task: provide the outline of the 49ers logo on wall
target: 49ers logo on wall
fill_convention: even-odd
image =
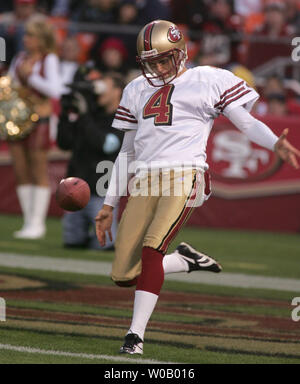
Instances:
[[[174,26],[173,26],[169,28],[167,36],[169,41],[173,43],[175,43],[179,41],[182,37],[182,34],[178,28]]]
[[[291,194],[300,192],[300,183],[298,171],[287,164],[282,162],[275,153],[251,142],[243,133],[231,124],[229,120],[220,117],[216,120],[207,144],[207,161],[209,165],[209,172],[212,177],[212,188],[214,196],[227,199],[236,199]],[[275,134],[279,137],[287,121],[276,118],[268,117],[262,121],[272,128]],[[299,142],[298,126],[299,118],[289,119],[290,131],[290,141]]]
[[[282,163],[276,154],[253,143],[241,132],[234,128],[217,128],[212,131],[211,144],[208,148],[207,154],[210,167],[210,172],[215,180],[222,181],[229,183],[242,183],[261,180],[265,179],[273,174],[278,170]]]
[[[234,128],[217,128],[213,130],[210,140],[211,145],[207,147],[208,162],[210,165],[210,172],[215,180],[229,182],[230,184],[235,183],[242,183],[262,180],[270,176],[278,170],[282,163],[276,154],[254,144],[241,132]]]

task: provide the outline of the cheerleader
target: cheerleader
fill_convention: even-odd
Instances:
[[[32,239],[38,239],[44,236],[46,232],[45,222],[51,195],[47,166],[47,155],[50,147],[49,128],[49,120],[52,113],[53,100],[60,98],[62,85],[59,70],[59,60],[56,54],[56,45],[54,31],[44,18],[39,17],[30,19],[25,26],[24,45],[24,50],[14,58],[8,73],[11,77],[16,87],[22,87],[26,92],[26,97],[34,103],[34,109],[40,118],[29,135],[23,139],[9,142],[9,147],[16,177],[17,189],[17,194],[23,214],[24,221],[22,229],[14,233],[15,238]]]

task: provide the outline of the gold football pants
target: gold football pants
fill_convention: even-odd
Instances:
[[[202,172],[194,170],[187,170],[178,172],[174,171],[168,172],[160,172],[154,175],[148,174],[142,177],[133,179],[131,183],[131,193],[121,219],[118,230],[115,245],[115,257],[112,268],[112,280],[120,282],[124,282],[132,280],[138,276],[141,272],[141,263],[142,249],[144,246],[151,247],[165,254],[171,242],[188,219],[195,207],[202,205],[205,197],[204,193],[205,185],[204,176]]]

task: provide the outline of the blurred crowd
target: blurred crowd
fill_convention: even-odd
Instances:
[[[8,0],[0,4],[0,35],[6,39],[7,49],[7,62],[2,64],[2,72],[4,72],[14,56],[23,49],[24,23],[32,17],[41,14],[46,15],[48,19],[55,27],[64,82],[68,84],[79,66],[92,63],[102,72],[116,71],[125,76],[127,83],[139,73],[135,59],[136,55],[136,36],[141,26],[155,19],[163,19],[172,20],[184,30],[188,45],[189,60],[187,66],[210,65],[231,69],[242,66],[247,70],[252,71],[275,57],[291,57],[291,38],[300,34],[300,0],[294,0],[142,0]],[[284,76],[291,76],[291,72],[287,72]],[[293,93],[288,91],[285,97]]]

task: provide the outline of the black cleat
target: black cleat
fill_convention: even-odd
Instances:
[[[209,271],[213,272],[218,273],[222,271],[222,267],[217,261],[210,257],[202,253],[197,251],[187,244],[183,242],[180,243],[175,252],[179,253],[182,258],[188,263],[189,268],[188,273],[195,271]]]
[[[119,352],[121,353],[134,354],[143,354],[143,341],[138,335],[133,333],[130,333],[125,336],[124,345],[121,347]]]

